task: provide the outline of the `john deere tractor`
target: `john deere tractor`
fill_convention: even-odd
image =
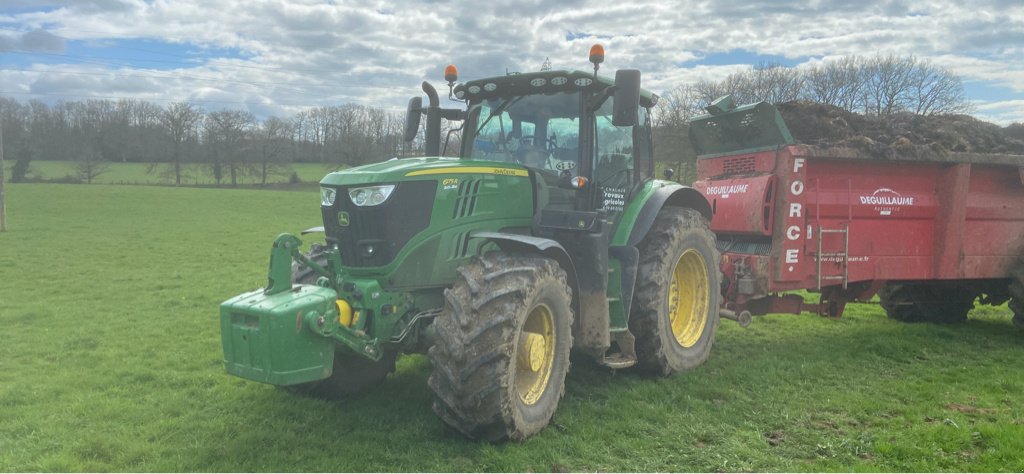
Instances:
[[[424,114],[426,157],[396,159],[331,173],[320,182],[321,211],[325,240],[302,253],[300,238],[282,233],[272,245],[268,286],[232,298],[220,306],[226,370],[231,374],[313,396],[333,398],[357,392],[386,379],[400,354],[427,353],[433,368],[428,383],[434,395],[433,409],[445,424],[471,438],[523,440],[546,427],[562,397],[572,349],[614,369],[632,368],[663,375],[694,368],[708,358],[719,321],[719,257],[708,224],[712,208],[698,191],[671,181],[655,179],[650,114],[658,96],[640,88],[640,71],[618,70],[613,80],[597,74],[604,50],[592,49],[593,72],[552,70],[480,79],[459,84],[453,67],[446,71],[450,98],[466,104],[456,109],[440,108],[437,90],[425,81],[426,107],[419,96],[410,100],[406,138],[417,135]],[[461,124],[459,158],[442,157],[441,118]]]

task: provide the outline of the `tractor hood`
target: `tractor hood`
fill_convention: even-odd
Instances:
[[[527,177],[530,173],[523,167],[515,164],[489,161],[470,160],[451,157],[418,157],[414,158],[395,159],[333,172],[321,179],[320,185],[336,186],[357,185],[396,181],[403,181],[418,177],[437,178],[450,177],[455,175],[480,174]]]

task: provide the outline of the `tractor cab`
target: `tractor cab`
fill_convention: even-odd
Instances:
[[[640,89],[640,71],[624,70],[617,72],[615,81],[589,72],[551,70],[481,79],[454,85],[457,76],[451,65],[448,76],[452,99],[466,102],[466,109],[442,109],[436,105],[437,95],[429,84],[423,83],[431,104],[423,108],[419,97],[410,100],[407,131],[418,131],[420,115],[427,114],[426,154],[441,154],[439,122],[434,116],[463,121],[460,157],[471,160],[499,162],[524,167],[532,172],[539,186],[553,190],[543,196],[541,208],[563,210],[621,212],[624,201],[645,181],[653,176],[653,153],[651,142],[650,110],[656,103],[657,95]]]

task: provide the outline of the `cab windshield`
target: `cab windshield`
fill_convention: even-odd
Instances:
[[[579,117],[581,109],[579,92],[565,92],[553,94],[541,94],[482,100],[480,113],[472,144],[472,152],[468,158],[520,164],[531,168],[555,173],[575,169],[578,164],[578,157],[580,122]]]

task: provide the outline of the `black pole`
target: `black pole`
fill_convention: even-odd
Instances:
[[[439,106],[439,98],[435,88],[425,80],[422,84],[422,88],[428,97],[427,120],[425,132],[425,154],[428,156],[440,156],[440,136],[441,114]]]

